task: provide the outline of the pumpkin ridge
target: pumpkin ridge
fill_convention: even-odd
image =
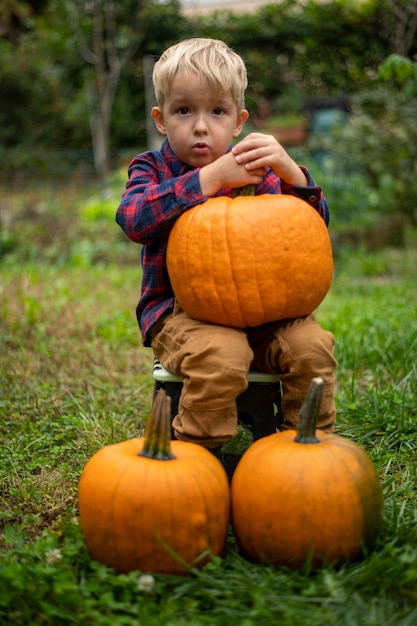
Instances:
[[[146,542],[142,542],[142,569],[151,569],[151,563],[160,557],[167,562],[173,558],[173,568],[177,565],[176,560],[172,554],[175,550],[170,541],[164,536],[172,537],[171,532],[167,533],[168,522],[171,516],[165,512],[168,510],[171,499],[172,489],[166,489],[167,476],[170,477],[170,472],[166,470],[166,464],[158,466],[158,475],[160,479],[163,474],[164,488],[161,496],[168,508],[159,510],[158,516],[154,517],[150,526],[149,531],[152,535],[156,543]],[[154,498],[155,482],[152,475],[153,468],[149,467],[149,483],[141,478],[142,488],[141,505],[140,509],[141,513],[145,513],[145,518],[142,514],[140,517],[141,523],[138,523],[138,529],[146,528],[146,512],[147,508]],[[173,471],[175,466],[171,464],[170,471]],[[137,510],[135,508],[135,516]]]
[[[304,484],[310,479],[311,471],[308,465],[309,460],[305,464],[305,458],[300,448],[290,448],[286,446],[280,452],[280,458],[285,465],[293,471],[292,480],[280,484],[278,492],[280,508],[277,512],[277,519],[284,516],[285,521],[277,524],[276,532],[280,533],[281,537],[277,554],[278,562],[297,563],[305,549],[307,538],[310,532],[308,522],[305,518],[306,512],[297,506],[297,501],[293,501],[297,484]],[[265,543],[267,553],[273,554],[275,541],[272,532]],[[306,502],[311,506],[310,494],[306,493]],[[272,465],[275,456],[272,450],[269,450]],[[298,532],[294,532],[294,528],[298,528]]]
[[[243,323],[243,326],[247,326],[247,319],[243,314],[244,308],[242,305],[242,296],[245,295],[243,291],[239,289],[239,279],[238,281],[239,272],[236,273],[232,256],[233,244],[233,239],[234,233],[229,233],[229,226],[231,219],[231,214],[233,211],[233,205],[231,205],[229,200],[229,205],[225,214],[226,221],[225,238],[227,245],[227,253],[228,267],[230,268],[231,282],[234,287],[234,296],[237,303],[236,314],[238,313]],[[233,202],[236,203],[238,199],[234,199]]]
[[[129,502],[129,513],[123,517],[123,525],[124,529],[128,529],[132,535],[136,535],[137,529],[143,528],[143,516],[149,497],[148,488],[149,476],[151,472],[151,464],[158,461],[150,459],[145,463],[143,462],[146,457],[137,457],[141,466],[141,476],[140,493],[137,492]],[[111,530],[115,525],[118,511],[124,505],[124,496],[120,489],[120,485],[123,485],[125,480],[136,479],[137,469],[137,463],[133,466],[129,465],[130,459],[126,457],[127,472],[118,474],[118,480],[115,484],[115,495],[112,496],[112,523],[108,525]],[[123,569],[128,570],[130,557],[126,557],[126,553],[124,545],[124,534],[120,533],[114,537],[114,556],[112,566],[114,568],[120,559]],[[110,544],[113,542],[108,542],[107,549]]]
[[[256,251],[263,248],[257,248],[257,233],[253,223],[253,215],[251,215],[250,226],[251,245],[249,247],[251,254],[250,268],[252,271],[250,275],[250,283],[253,283],[253,288],[250,293],[251,303],[250,307],[246,306],[243,311],[251,312],[256,309],[261,311],[262,316],[266,308],[266,300],[270,295],[265,293],[260,289],[261,277],[261,273],[265,273],[266,268],[264,266],[260,266],[257,262],[257,255]],[[251,326],[250,321],[247,314],[245,317],[246,325]],[[249,255],[249,250],[245,248],[245,253]],[[257,300],[258,306],[255,306],[255,300]]]
[[[345,474],[350,476],[352,487],[357,497],[360,507],[361,517],[359,521],[361,525],[361,531],[359,535],[362,539],[362,543],[357,546],[359,552],[364,547],[370,547],[374,541],[381,523],[383,506],[382,493],[380,489],[374,489],[370,488],[370,481],[379,486],[379,479],[375,469],[369,458],[361,448],[357,448],[356,444],[344,438],[338,437],[338,443],[343,448],[344,454],[339,460],[343,462],[343,470]],[[362,475],[360,480],[357,479],[358,469]],[[365,481],[363,476],[364,468],[366,472],[367,481]],[[351,464],[347,460],[355,462],[355,467]]]
[[[279,293],[278,298],[278,302],[274,302],[274,306],[277,311],[276,319],[281,319],[281,312],[287,308],[288,296],[288,290],[287,281],[285,278],[285,268],[281,267],[275,281],[276,287],[273,294]],[[284,231],[286,224],[285,215],[283,220],[282,216],[285,211],[285,207],[273,206],[271,208],[273,213],[277,213],[273,220],[274,228],[277,230],[276,241],[275,245],[281,246],[286,258],[289,249]],[[278,195],[280,196],[271,196],[274,200],[275,205],[275,198],[278,203],[282,204],[281,199],[284,196]],[[268,203],[272,204],[272,202],[268,198]],[[275,320],[267,320],[271,322]],[[278,285],[278,278],[279,282],[279,288]]]
[[[278,490],[278,500],[274,509],[270,508],[267,516],[264,515],[262,521],[263,529],[262,533],[257,532],[259,527],[259,520],[255,526],[255,533],[250,533],[244,530],[246,542],[250,536],[251,551],[249,554],[251,558],[266,563],[271,562],[267,555],[271,553],[271,547],[274,543],[274,537],[278,535],[282,536],[283,532],[286,534],[286,539],[285,544],[294,542],[295,538],[292,534],[288,524],[280,522],[282,518],[288,520],[288,512],[283,503],[284,499],[282,492],[282,485]],[[274,488],[273,479],[269,482],[265,481],[266,489],[264,493],[260,491],[251,508],[251,519],[256,520],[262,507],[265,497],[270,497],[273,502],[276,497],[276,491]],[[274,454],[269,447],[264,446],[264,449],[258,451],[259,459],[259,464],[263,463],[263,479],[273,475],[266,468],[271,467],[273,472],[275,467]],[[291,463],[292,452],[288,448],[283,448],[280,452],[280,458],[284,464]],[[289,486],[283,489],[289,503],[291,495]],[[259,489],[259,484],[254,480],[253,488]]]
[[[326,446],[326,440],[319,442],[322,463],[332,472],[331,476],[332,482],[331,487],[325,495],[325,499],[330,507],[334,507],[334,482],[339,487],[338,501],[339,507],[336,512],[339,522],[339,527],[345,524],[348,531],[342,537],[340,532],[335,532],[339,540],[339,545],[333,537],[335,531],[334,528],[326,529],[330,539],[327,543],[334,544],[333,553],[329,552],[326,556],[327,563],[345,560],[351,560],[357,557],[360,551],[363,531],[363,518],[360,508],[361,503],[358,495],[356,481],[343,454],[335,457],[334,447]],[[332,439],[333,445],[339,443],[339,437]],[[328,483],[323,480],[323,488],[328,487]]]
[[[111,501],[114,502],[117,492],[119,484],[119,474],[115,472],[115,473],[108,476],[109,483],[105,483],[110,487],[109,491],[111,494]],[[110,567],[117,561],[118,546],[111,541],[108,541],[108,552],[106,555],[107,563]],[[109,509],[105,524],[107,538],[110,539],[112,532],[112,528],[114,524],[114,508],[113,506]],[[94,532],[91,537],[91,543],[90,548],[93,555],[94,556],[99,547],[99,541]],[[109,456],[107,463],[109,468],[113,449],[111,446],[110,448],[105,448],[97,452],[104,458]],[[99,505],[97,508],[97,503],[94,499],[94,517],[99,517],[103,514]],[[123,464],[119,461],[117,465],[119,470],[120,466],[123,465],[122,472],[126,473],[127,470],[128,460],[123,459]]]
[[[104,524],[102,521],[101,531],[104,527],[104,539],[107,546],[105,564],[111,568],[117,563],[120,552],[120,542],[114,540],[113,531],[115,523],[115,514],[117,514],[117,496],[121,480],[121,476],[125,477],[132,473],[129,470],[129,458],[123,457],[122,461],[117,458],[117,471],[109,472],[105,483],[108,487],[108,493],[106,499],[110,499],[112,505],[106,513]],[[97,452],[109,466],[114,462],[113,457],[114,446],[118,444],[113,444],[107,448],[103,448]],[[103,539],[93,532],[91,532],[89,547],[94,558],[99,552],[100,544]],[[93,500],[93,507],[89,502],[90,512],[93,517],[99,519],[103,516],[103,512],[101,508],[101,501]]]
[[[186,276],[182,279],[189,289],[190,289],[194,302],[200,300],[200,298],[197,287],[193,282],[190,271],[191,268],[195,262],[194,249],[190,244],[185,247],[185,254],[183,255],[182,266],[182,270]],[[198,224],[200,205],[188,211],[186,215],[187,224],[186,237],[190,239],[190,235],[193,231],[192,223],[197,221]],[[200,266],[204,267],[204,259]],[[183,308],[180,297],[179,302]],[[201,260],[201,254],[197,257]],[[201,253],[201,248],[197,250]]]
[[[167,536],[175,538],[178,530],[174,527],[174,523],[177,516],[176,511],[173,515],[172,512],[177,510],[177,501],[175,497],[175,484],[178,483],[178,477],[181,473],[181,460],[176,457],[177,463],[170,468],[164,467],[165,470],[163,479],[164,487],[164,497],[167,498],[166,502],[167,506],[165,510],[165,519],[161,525],[162,517],[159,518],[158,530],[154,530],[154,535],[163,550],[167,552],[170,557],[176,562],[180,563],[181,561],[175,557],[177,551],[175,548],[175,540],[171,546],[168,540],[163,537],[169,524],[169,530]]]
[[[227,220],[229,213],[228,206],[223,214],[220,212],[212,209],[210,215],[210,234],[209,238],[210,244],[210,252],[214,252],[214,257],[212,253],[210,260],[210,266],[212,266],[211,261],[219,251],[215,251],[214,236],[217,227],[223,234],[223,237],[228,247],[227,234]],[[218,284],[214,276],[210,274],[213,285],[213,293],[215,293],[222,312],[221,317],[222,320],[227,319],[227,309],[224,304],[222,296],[218,289],[222,287],[222,283]],[[235,288],[234,298],[238,297],[236,285],[233,275],[231,271],[231,281]],[[228,266],[232,270],[230,255],[230,251],[229,247],[227,251],[229,263]],[[218,222],[221,215],[223,218],[225,223],[219,224]],[[217,224],[216,221],[216,216],[217,218]],[[228,285],[229,289],[230,285]]]
[[[275,294],[277,287],[277,281],[274,281],[274,288],[271,293],[266,291],[262,289],[258,289],[260,296],[262,311],[268,310],[268,303],[272,297],[272,293]],[[265,266],[259,267],[256,263],[257,282],[258,286],[260,284],[261,272],[264,273],[266,268]],[[267,263],[270,260],[267,258]],[[274,226],[275,229],[275,223]],[[278,318],[278,312],[277,315]]]
[[[260,282],[259,280],[260,270],[266,270],[258,266],[256,252],[262,249],[256,247],[256,229],[253,224],[254,218],[253,212],[248,213],[245,208],[248,198],[254,199],[256,194],[256,185],[250,184],[240,188],[236,188],[232,190],[231,198],[232,202],[229,202],[227,215],[229,219],[227,223],[227,233],[230,233],[228,244],[229,263],[232,269],[235,267],[235,262],[232,263],[232,251],[233,253],[233,259],[238,258],[242,251],[239,247],[240,243],[236,249],[232,240],[232,231],[234,227],[229,227],[229,223],[234,216],[233,211],[242,218],[238,225],[238,235],[243,230],[251,239],[243,249],[243,254],[248,258],[250,254],[250,260],[246,262],[247,269],[239,267],[238,278],[233,280],[236,288],[236,299],[238,302],[239,313],[243,321],[243,327],[251,326],[250,319],[253,315],[254,308],[258,310],[255,314],[263,316],[263,311],[265,310],[262,291],[259,287]],[[239,289],[242,278],[244,284],[243,289]],[[250,297],[250,307],[246,302]],[[255,300],[257,300],[257,306],[255,306]],[[236,235],[233,239],[236,240]]]
[[[213,536],[212,527],[206,523],[205,526],[206,533],[205,538],[206,546],[202,553],[195,558],[200,558],[202,554],[208,550],[213,553],[220,551],[224,548],[226,541],[226,534],[223,539],[223,548],[215,545],[215,536]],[[196,467],[191,465],[189,476],[192,475],[195,480],[195,483],[197,487],[196,491],[197,491],[204,506],[205,521],[210,519],[210,509],[207,500],[207,494],[205,498],[203,492]],[[212,484],[214,493],[214,486],[218,487],[218,483]],[[212,478],[216,479],[219,475],[214,474]],[[209,471],[212,475],[213,472]]]
[[[172,255],[171,265],[174,265],[176,271],[181,273],[182,279],[182,284],[186,284],[194,299],[198,296],[197,295],[191,281],[189,258],[192,256],[193,249],[191,244],[188,240],[188,245],[183,245],[188,237],[188,232],[189,225],[195,217],[195,213],[190,209],[180,215],[175,222],[170,234],[167,247],[167,259]],[[182,301],[181,284],[174,291],[177,299],[182,307]],[[186,236],[182,238],[179,230],[181,223],[185,224],[186,232]],[[172,278],[170,270],[170,264],[167,262],[168,275],[172,284]]]
[[[207,451],[210,461],[210,465],[201,466],[201,457],[188,457],[187,481],[194,496],[194,503],[193,510],[190,515],[198,513],[203,516],[199,525],[198,520],[193,522],[187,539],[193,546],[190,556],[193,560],[190,564],[192,568],[197,562],[202,564],[207,561],[206,553],[217,554],[223,551],[226,543],[227,529],[227,524],[224,525],[224,535],[219,539],[218,520],[213,521],[211,510],[213,504],[217,503],[217,497],[224,489],[229,490],[226,476],[224,473],[224,486],[221,485],[220,477],[212,465],[218,461]],[[200,474],[203,466],[210,477],[210,490],[203,489],[200,478]],[[178,465],[178,475],[176,479],[177,486],[184,479],[183,468]],[[223,512],[219,511],[217,513],[224,513],[228,521],[230,502],[229,500]],[[172,494],[173,507],[178,502],[173,489]],[[204,528],[204,536],[200,531],[200,523]],[[174,532],[179,533],[181,529],[175,528]]]

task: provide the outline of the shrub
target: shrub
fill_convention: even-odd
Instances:
[[[362,173],[367,184],[374,194],[374,202],[379,213],[404,214],[415,224],[417,220],[417,187],[415,183],[417,175],[417,127],[415,123],[417,116],[417,64],[399,55],[390,55],[380,67],[377,80],[367,90],[352,98],[350,119],[348,123],[337,129],[334,144],[335,157],[348,175],[355,171]],[[349,162],[345,156],[349,154]]]

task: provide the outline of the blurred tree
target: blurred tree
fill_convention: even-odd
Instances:
[[[382,19],[385,24],[385,29],[386,35],[391,44],[392,52],[399,55],[405,56],[409,55],[414,43],[417,29],[417,0],[383,0],[382,4],[385,10],[382,13]]]
[[[75,158],[74,151],[91,150],[92,136],[88,118],[100,127],[94,129],[99,151],[106,143],[100,141],[99,132],[106,133],[107,151],[125,146],[146,144],[146,136],[143,56],[149,54],[159,56],[166,46],[181,38],[191,36],[190,23],[180,12],[179,0],[144,0],[140,6],[136,0],[120,3],[112,3],[114,8],[113,35],[111,35],[111,16],[107,16],[107,28],[103,19],[101,32],[94,26],[93,5],[77,1],[77,12],[70,17],[74,4],[70,5],[64,0],[38,0],[26,3],[14,0],[0,0],[1,31],[0,40],[0,161],[22,165],[32,161],[36,152],[60,149],[67,152],[69,158]],[[84,55],[78,53],[79,45]],[[90,97],[88,109],[87,92]]]
[[[81,56],[92,68],[92,72],[84,72],[85,86],[92,143],[96,168],[103,193],[106,194],[106,184],[109,167],[110,137],[110,127],[113,107],[122,71],[128,64],[139,50],[144,51],[147,37],[150,33],[160,41],[162,33],[168,34],[167,29],[171,26],[169,33],[170,38],[179,30],[172,27],[174,22],[179,22],[180,6],[178,0],[162,3],[157,0],[126,0],[122,3],[112,0],[91,0],[87,3],[82,0],[65,0],[64,2]]]
[[[66,0],[65,4],[76,39],[79,51],[85,61],[92,66],[93,74],[85,73],[85,85],[92,142],[95,164],[102,191],[106,194],[107,178],[109,167],[109,143],[111,115],[121,71],[134,55],[146,33],[146,24],[140,18],[142,3],[129,0],[123,4],[112,0],[91,0],[87,3],[82,0]]]

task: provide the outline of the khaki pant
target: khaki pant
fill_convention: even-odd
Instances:
[[[296,427],[299,411],[313,377],[321,376],[324,381],[322,401],[317,426],[327,432],[332,432],[336,415],[334,399],[335,393],[335,383],[334,372],[337,365],[333,355],[334,338],[330,332],[323,330],[312,315],[294,320],[270,323],[259,327],[243,330],[209,324],[189,318],[179,306],[175,305],[174,312],[156,324],[153,330],[152,347],[155,355],[166,369],[183,377],[183,386],[177,415],[173,421],[173,428],[178,439],[195,442],[210,448],[220,445],[234,437],[237,432],[237,412],[235,398],[247,388],[247,372],[251,366],[265,373],[280,373],[282,385],[282,414],[284,419],[283,428]]]

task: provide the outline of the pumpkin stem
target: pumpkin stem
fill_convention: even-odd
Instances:
[[[256,186],[255,184],[248,184],[248,185],[238,188],[236,188],[232,189],[231,196],[233,198],[235,198],[239,196],[255,196]]]
[[[171,434],[171,398],[166,394],[165,390],[160,390],[156,395],[146,427],[144,438],[144,444],[142,449],[138,456],[159,460],[168,460],[176,458],[172,453],[170,444]]]
[[[319,441],[315,434],[317,418],[321,401],[323,386],[323,379],[320,377],[314,377],[312,381],[305,400],[301,408],[295,441],[301,443],[318,443]]]

